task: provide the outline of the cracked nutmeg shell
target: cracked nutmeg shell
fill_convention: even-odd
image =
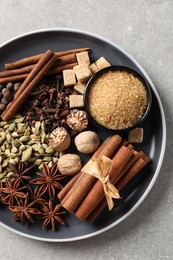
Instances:
[[[71,129],[75,131],[79,132],[87,128],[88,124],[88,119],[85,111],[81,110],[80,110],[75,109],[71,110],[69,115],[67,116],[67,120],[66,122]]]
[[[70,146],[71,140],[70,136],[66,129],[63,127],[56,127],[58,128],[54,129],[52,133],[50,134],[49,139],[49,146],[56,150],[57,151],[65,151]]]

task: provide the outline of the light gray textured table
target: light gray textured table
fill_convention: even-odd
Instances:
[[[74,28],[80,29],[92,32],[107,38],[118,44],[132,55],[144,68],[151,78],[157,89],[161,98],[165,112],[167,124],[167,147],[164,162],[158,178],[152,190],[146,199],[134,213],[119,225],[103,234],[90,239],[77,242],[63,243],[50,243],[40,242],[21,237],[0,227],[0,260],[13,260],[62,259],[64,260],[69,259],[105,259],[109,260],[118,259],[126,260],[169,259],[173,259],[173,196],[172,192],[173,182],[173,148],[173,82],[173,0],[167,0],[163,1],[159,0],[106,0],[84,0],[65,0],[61,1],[51,0],[24,1],[16,0],[0,0],[0,44],[13,37],[32,30],[55,27]]]

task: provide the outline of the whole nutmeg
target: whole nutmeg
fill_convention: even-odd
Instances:
[[[67,150],[70,145],[71,141],[70,135],[69,134],[65,128],[63,127],[56,127],[58,128],[54,129],[52,133],[50,134],[49,139],[49,146],[56,150],[57,151],[63,151]]]
[[[71,175],[71,176],[76,174],[77,173],[81,170],[82,166],[81,160],[79,156],[75,154],[66,154],[64,155],[63,155],[59,158],[58,163],[59,172],[65,175]]]
[[[95,132],[91,131],[84,131],[76,136],[74,141],[78,151],[85,154],[89,154],[95,152],[100,145],[100,139],[98,135]]]

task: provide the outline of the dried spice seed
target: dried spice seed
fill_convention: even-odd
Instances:
[[[1,148],[0,146],[1,160],[1,165],[0,169],[2,173],[0,176],[1,181],[4,181],[9,176],[7,168],[8,162],[15,165],[21,162],[33,162],[33,163],[37,160],[37,164],[42,162],[43,157],[46,157],[52,155],[52,163],[54,162],[53,158],[57,156],[58,159],[60,155],[55,155],[56,151],[51,147],[50,147],[48,143],[49,139],[49,134],[46,134],[46,127],[44,122],[40,122],[36,121],[33,127],[30,126],[22,122],[24,118],[17,114],[14,120],[8,123],[0,120],[1,129],[0,127],[0,140]],[[17,119],[19,123],[13,122]],[[37,159],[41,159],[40,161]]]

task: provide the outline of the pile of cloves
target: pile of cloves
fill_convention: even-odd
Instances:
[[[31,125],[32,125],[37,121],[44,121],[46,125],[48,130],[54,129],[60,126],[66,126],[66,117],[69,113],[69,95],[77,93],[73,89],[68,87],[64,87],[62,76],[57,76],[53,78],[45,78],[34,90],[31,94],[29,99],[25,105],[22,109],[22,111],[26,117],[25,121]]]

